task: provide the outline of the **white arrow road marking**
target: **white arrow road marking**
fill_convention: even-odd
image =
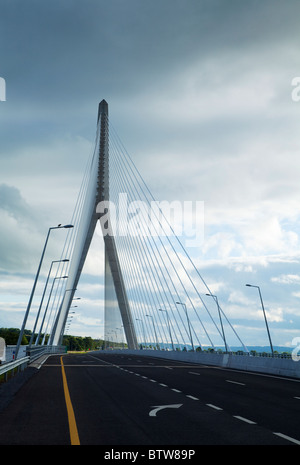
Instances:
[[[170,405],[154,406],[153,405],[154,409],[150,411],[149,416],[156,416],[156,413],[161,410],[167,408],[178,408],[182,406],[184,404],[168,404]]]

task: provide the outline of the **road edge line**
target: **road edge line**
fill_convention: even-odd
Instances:
[[[67,409],[70,437],[71,441],[71,445],[80,445],[80,442],[77,427],[74,411],[71,400],[68,387],[66,375],[64,366],[62,356],[60,358],[61,364],[63,383],[64,392],[66,405]]]

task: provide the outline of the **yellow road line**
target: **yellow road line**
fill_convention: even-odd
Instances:
[[[70,396],[64,366],[62,356],[60,357],[61,363],[62,372],[63,384],[64,392],[66,404],[68,416],[69,428],[70,433],[71,445],[80,445],[80,442],[76,423],[75,416]]]

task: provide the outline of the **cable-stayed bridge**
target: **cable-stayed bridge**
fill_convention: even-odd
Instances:
[[[165,452],[179,458],[199,460],[196,445],[276,445],[300,445],[299,424],[299,369],[294,360],[277,360],[272,357],[266,361],[256,357],[232,355],[230,345],[238,344],[248,351],[188,252],[189,247],[196,247],[202,239],[189,204],[159,202],[155,200],[133,161],[124,148],[109,122],[108,105],[104,99],[99,105],[95,146],[88,163],[70,223],[49,228],[21,329],[14,362],[0,366],[0,379],[7,371],[24,365],[29,367],[15,384],[8,382],[0,386],[0,445],[145,445],[149,447],[140,457],[166,458]],[[105,254],[105,339],[109,345],[129,348],[121,351],[102,350],[81,354],[63,354],[61,346],[71,305],[75,297],[91,242],[98,225],[103,235]],[[36,317],[26,357],[18,356],[50,235],[53,229],[65,229],[66,236],[60,260],[52,260]],[[224,346],[223,355],[206,353],[202,348]],[[123,458],[115,447],[106,453],[105,459]],[[195,216],[201,220],[201,205]],[[138,456],[137,452],[129,458],[134,462]],[[166,451],[166,444],[175,446]],[[163,445],[157,451],[153,445]],[[182,450],[179,445],[191,445]],[[52,278],[53,266],[57,271]],[[42,353],[55,355],[42,357]]]
[[[159,348],[198,350],[207,347],[223,346],[228,351],[232,343],[247,349],[221,307],[216,296],[212,293],[187,251],[191,246],[200,248],[203,237],[203,202],[156,201],[142,176],[109,122],[108,103],[103,100],[99,103],[95,146],[87,165],[73,215],[69,227],[56,278],[66,278],[58,282],[60,290],[56,292],[56,307],[50,312],[45,302],[36,319],[33,333],[49,332],[48,346],[56,346],[61,344],[68,315],[96,227],[100,223],[105,246],[105,340],[126,344],[129,349],[152,346]],[[25,327],[30,309],[29,305],[23,323]],[[41,339],[37,337],[30,344],[38,345]],[[155,176],[159,171],[157,166],[154,170]]]

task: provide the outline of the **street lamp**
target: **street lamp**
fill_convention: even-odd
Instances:
[[[225,353],[229,352],[228,351],[228,349],[226,341],[225,334],[222,321],[220,309],[218,301],[217,296],[211,294],[207,294],[205,295],[210,296],[214,298],[217,304],[217,305],[219,316],[221,326],[223,337],[224,342],[225,346]]]
[[[142,325],[144,339],[145,349],[147,344],[146,341],[145,330],[144,326],[144,322],[140,319],[136,318],[136,321],[140,321]]]
[[[150,315],[146,315],[146,317],[148,317],[152,319],[153,326],[156,340],[156,344],[159,351],[160,348],[158,342],[157,334],[156,331],[154,323],[154,320],[152,316]]]
[[[45,310],[43,319],[41,327],[40,332],[42,332],[42,328],[46,317],[46,315],[52,294],[55,282],[58,279],[66,279],[69,277],[67,276],[62,276],[58,277],[55,277],[53,280],[50,292],[48,298],[47,305]],[[50,314],[47,325],[44,335],[43,340],[41,345],[44,345],[46,334],[50,319],[52,313],[52,309],[51,308]],[[48,344],[49,346],[50,337],[49,338],[47,346]]]
[[[55,227],[50,227],[48,231],[48,232],[42,253],[40,261],[33,286],[28,304],[19,336],[15,353],[15,358],[17,359],[18,354],[21,343],[23,336],[25,327],[29,313],[35,290],[39,275],[44,256],[51,230],[56,229],[68,228],[72,228],[74,226],[70,224],[68,224],[64,226],[59,225]]]
[[[176,304],[182,305],[184,307],[185,311],[188,324],[188,325],[190,336],[191,343],[192,347],[192,351],[194,351],[194,346],[192,336],[191,330],[189,317],[188,316],[186,304],[181,302],[176,302]]]
[[[270,344],[272,355],[273,357],[274,355],[273,346],[271,340],[271,338],[268,325],[267,318],[265,312],[264,306],[260,289],[260,287],[255,285],[247,284],[245,285],[248,287],[254,287],[258,289],[259,294],[261,302],[263,313],[266,325],[268,336]]]
[[[171,331],[169,317],[167,310],[162,309],[158,309],[158,311],[161,311],[166,313],[167,317],[167,319],[169,331],[172,347],[173,352],[174,351],[174,347]]]
[[[36,327],[39,317],[45,294],[48,283],[52,268],[53,264],[53,263],[64,262],[69,262],[69,260],[67,259],[64,259],[60,260],[55,260],[51,262],[51,265],[48,274],[46,282],[44,288],[42,297],[37,315],[31,337],[29,344],[30,347],[32,344]],[[40,333],[37,338],[38,341],[40,335]]]
[[[52,337],[48,339],[51,341],[50,344],[51,346],[53,343],[53,342],[57,328],[58,322],[60,315],[60,313],[58,313],[56,319],[55,323],[54,323],[52,332],[51,336]],[[65,322],[67,317],[67,313],[64,318],[64,321],[59,338],[59,340],[58,344],[62,344],[61,343],[63,337],[64,329]],[[74,292],[78,289],[76,288],[72,288],[64,291],[63,301],[65,297],[67,292]]]

